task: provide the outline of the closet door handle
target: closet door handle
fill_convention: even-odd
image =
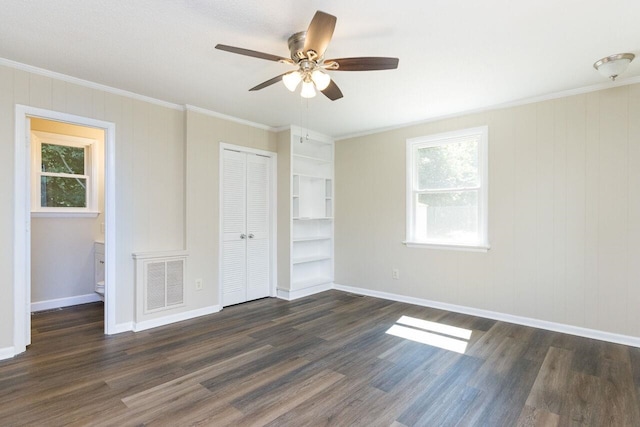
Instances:
[[[240,237],[240,239],[245,239],[246,237],[246,235],[245,234],[241,234]]]
[[[247,236],[251,239],[255,238],[254,237],[254,234],[252,233],[251,233]]]

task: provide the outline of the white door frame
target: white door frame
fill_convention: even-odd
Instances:
[[[223,204],[223,153],[225,149],[246,153],[262,155],[270,158],[271,174],[270,197],[270,217],[271,215],[270,227],[270,296],[275,298],[277,286],[277,153],[243,146],[220,142],[219,155],[219,208],[218,212],[219,222],[218,228],[219,232],[219,236],[218,246],[219,250],[218,263],[218,284],[219,292],[218,299],[221,309],[223,309],[222,257],[223,255]]]
[[[14,355],[24,352],[31,341],[30,294],[31,279],[30,275],[31,263],[30,237],[31,231],[31,202],[30,198],[31,174],[30,147],[27,128],[31,117],[39,118],[103,129],[105,133],[104,149],[105,217],[105,334],[116,333],[116,298],[115,279],[116,275],[115,190],[115,123],[108,122],[70,114],[16,104],[15,110],[14,207],[14,275],[13,279],[14,305],[14,320],[13,349]]]

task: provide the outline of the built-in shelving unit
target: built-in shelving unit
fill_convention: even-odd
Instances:
[[[333,244],[334,142],[329,138],[315,133],[310,134],[292,126],[291,136],[291,273],[290,296],[302,295],[319,291],[324,287],[330,287],[333,281]]]

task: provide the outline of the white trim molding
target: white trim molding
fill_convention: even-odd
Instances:
[[[277,289],[277,297],[285,300],[290,301],[312,295],[329,290],[334,289],[333,283],[326,283],[301,289],[292,291],[285,289]]]
[[[220,305],[215,305],[194,310],[183,312],[135,323],[132,324],[132,329],[134,332],[138,332],[153,328],[167,325],[182,321],[216,313],[220,311]]]
[[[132,92],[97,83],[60,73],[37,67],[6,59],[0,57],[0,65],[47,77],[54,79],[105,92],[157,105],[176,110],[183,111],[183,107],[177,104],[142,95]]]
[[[640,337],[636,337],[575,326],[508,314],[481,309],[413,297],[356,287],[334,284],[334,289],[346,292],[374,297],[389,300],[433,308],[480,317],[562,333],[635,347],[640,347]]]
[[[14,347],[6,347],[4,348],[0,348],[0,360],[3,360],[12,358],[17,354]]]
[[[256,128],[273,132],[278,132],[279,128],[275,128],[270,126],[255,122],[243,119],[228,115],[192,105],[186,104],[185,109],[186,111],[190,111],[217,118],[245,125]]]
[[[96,302],[102,301],[101,297],[96,292],[91,294],[87,294],[69,297],[47,300],[31,303],[31,311],[34,312],[59,308]]]
[[[119,323],[115,325],[111,334],[118,334],[126,332],[132,332],[134,328],[134,323],[132,322],[122,322],[124,323]]]
[[[338,141],[383,133],[405,128],[471,115],[489,112],[497,110],[521,106],[551,100],[584,94],[612,88],[640,83],[640,76],[636,76],[620,80],[604,82],[582,87],[555,92],[537,96],[530,97],[498,104],[489,105],[477,108],[436,116],[426,119],[409,122],[352,133],[339,135],[335,137],[335,141]]]
[[[250,121],[188,104],[184,106],[163,100],[109,86],[41,68],[6,59],[0,57],[0,65],[38,75],[62,81],[128,98],[141,101],[171,109],[181,111],[187,110],[192,111],[257,128],[274,132],[278,132],[281,128],[277,128],[267,125]]]
[[[13,313],[14,324],[13,347],[16,354],[25,351],[31,340],[31,321],[30,317],[31,299],[30,287],[31,281],[30,273],[31,255],[30,243],[31,215],[30,190],[31,186],[30,169],[30,118],[34,117],[97,128],[104,130],[104,176],[105,190],[104,194],[105,212],[105,256],[106,260],[105,279],[105,334],[115,333],[116,307],[117,298],[115,281],[116,275],[116,218],[115,140],[116,128],[115,123],[26,105],[15,104],[15,122],[14,179],[14,264],[13,287],[14,292]]]

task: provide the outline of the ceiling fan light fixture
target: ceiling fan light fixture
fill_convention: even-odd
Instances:
[[[302,79],[301,73],[298,71],[293,71],[293,72],[283,75],[282,79],[284,84],[287,88],[289,91],[294,92]]]
[[[603,58],[597,61],[593,64],[594,68],[604,76],[614,81],[620,74],[624,72],[630,63],[635,57],[635,55],[631,53],[620,53]]]
[[[311,74],[311,79],[315,85],[318,90],[322,91],[327,88],[331,80],[330,76],[319,69],[315,69]]]
[[[312,98],[316,96],[316,92],[314,84],[312,81],[304,81],[302,84],[302,88],[300,94],[303,98]]]

